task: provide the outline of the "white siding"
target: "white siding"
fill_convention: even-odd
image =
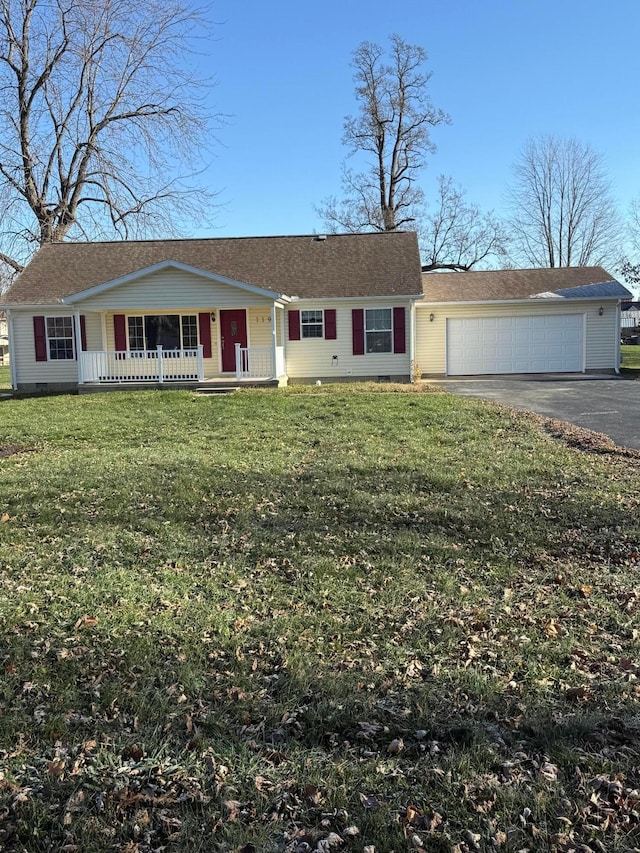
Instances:
[[[352,308],[392,308],[402,306],[403,300],[390,300],[386,302],[374,302],[363,300],[334,300],[306,302],[302,300],[290,306],[289,310],[336,309],[336,340],[314,339],[289,340],[287,323],[285,351],[288,377],[292,379],[344,379],[348,377],[410,376],[410,325],[409,306],[405,301],[405,334],[406,354],[393,353],[352,355]]]
[[[455,305],[428,304],[418,303],[416,314],[416,364],[424,375],[446,375],[446,319],[478,317],[535,316],[567,314],[578,314],[586,316],[585,330],[586,342],[586,370],[610,370],[616,367],[617,348],[619,344],[619,330],[617,324],[617,302],[610,300],[577,303],[555,302],[539,304],[532,300],[526,303]],[[599,316],[599,308],[603,306],[603,315]],[[430,314],[434,314],[434,320],[430,321]]]
[[[248,345],[253,347],[272,346],[271,321],[271,302],[261,307],[247,308],[247,329]],[[220,325],[220,311],[200,306],[192,309],[184,310],[172,309],[177,314],[198,314],[202,312],[212,314],[216,320],[210,321],[212,353],[212,359],[204,359],[203,365],[205,379],[211,379],[222,375],[222,360],[221,343],[219,331]],[[107,312],[104,316],[106,339],[105,350],[115,350],[114,327],[114,314],[120,314],[140,316],[157,314],[164,309],[147,309],[123,311],[119,310]],[[102,349],[98,346],[93,347],[88,338],[88,348],[93,349]],[[279,325],[279,308],[276,317]],[[89,338],[89,327],[87,323],[87,337]]]
[[[12,343],[17,385],[41,383],[77,383],[77,361],[63,360],[37,362],[35,356],[33,317],[38,316],[52,317],[57,316],[73,316],[73,312],[68,309],[43,309],[26,311],[12,309],[13,335]]]
[[[82,301],[78,304],[82,311],[111,310],[116,313],[122,313],[152,309],[151,313],[171,309],[175,311],[202,308],[209,311],[213,308],[241,308],[249,306],[271,306],[272,300],[246,290],[206,279],[195,274],[175,269],[165,269],[113,288]]]

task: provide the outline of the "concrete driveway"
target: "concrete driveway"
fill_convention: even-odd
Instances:
[[[449,392],[460,395],[480,398],[570,422],[579,426],[607,434],[617,445],[640,449],[640,382],[619,377],[582,375],[541,375],[529,376],[442,380],[438,382]]]

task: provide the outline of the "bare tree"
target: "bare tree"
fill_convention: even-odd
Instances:
[[[620,221],[602,157],[589,146],[574,139],[563,140],[552,136],[541,136],[529,140],[514,167],[514,180],[508,192],[514,250],[518,259],[535,266],[561,267],[595,265],[617,257],[620,241]]]
[[[468,270],[488,257],[504,254],[505,234],[501,224],[490,214],[482,214],[478,207],[467,203],[462,190],[456,187],[450,178],[440,178],[436,211],[427,213],[424,189],[417,183],[428,156],[436,150],[431,139],[431,129],[451,120],[447,114],[433,106],[428,94],[428,86],[431,75],[423,70],[428,57],[422,47],[408,44],[399,35],[391,35],[388,55],[380,45],[364,41],[353,54],[355,93],[361,112],[345,119],[343,141],[350,155],[365,161],[361,171],[344,166],[342,178],[343,198],[329,197],[317,210],[327,230],[354,232],[373,231],[418,230],[426,262],[424,269]]]
[[[189,44],[200,15],[184,0],[0,0],[0,206],[3,212],[1,261],[17,272],[35,246],[64,239],[71,232],[79,236],[133,236],[177,230],[174,223],[207,205],[206,195],[193,189],[180,169],[192,175],[200,161],[193,154],[207,150],[207,130],[210,123],[200,99],[202,87],[188,71]]]
[[[435,150],[430,135],[430,129],[451,120],[446,114],[432,105],[427,90],[430,75],[422,70],[428,56],[421,47],[408,44],[399,35],[391,35],[389,59],[381,45],[364,41],[353,54],[355,92],[360,111],[357,116],[349,116],[345,119],[343,141],[351,156],[361,153],[365,158],[364,171],[358,171],[345,168],[343,172],[344,200],[328,199],[318,210],[329,230],[362,231],[390,231],[406,229],[414,223],[424,198],[423,190],[415,182],[426,161],[426,156]]]
[[[490,258],[505,258],[508,239],[504,225],[490,212],[484,214],[477,205],[466,202],[464,191],[449,177],[441,175],[438,180],[437,206],[434,212],[426,215],[424,225],[420,229],[420,246],[423,259],[423,271],[445,270],[466,271]]]
[[[640,279],[640,199],[636,198],[632,200],[629,209],[629,215],[626,224],[626,251],[619,263],[619,272],[626,282],[633,285],[639,285]]]

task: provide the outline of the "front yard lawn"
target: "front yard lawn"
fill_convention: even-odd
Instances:
[[[122,393],[9,401],[2,403],[0,505],[0,848],[19,851],[356,851],[637,850],[640,845],[640,628],[640,466],[638,455],[573,429],[569,447],[561,426],[444,393],[372,393],[326,387],[202,397],[183,392]]]
[[[11,387],[10,367],[7,365],[0,365],[0,389],[10,389]]]
[[[622,363],[622,368],[626,371],[630,371],[632,370],[640,375],[640,346],[634,345],[621,345]]]

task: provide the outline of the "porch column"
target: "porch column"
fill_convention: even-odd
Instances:
[[[75,342],[78,380],[78,384],[83,384],[84,380],[83,374],[82,355],[82,339],[80,317],[80,313],[77,308],[74,312]]]
[[[272,378],[278,379],[277,372],[277,340],[276,317],[276,303],[273,301],[271,309],[271,320],[272,342]]]

